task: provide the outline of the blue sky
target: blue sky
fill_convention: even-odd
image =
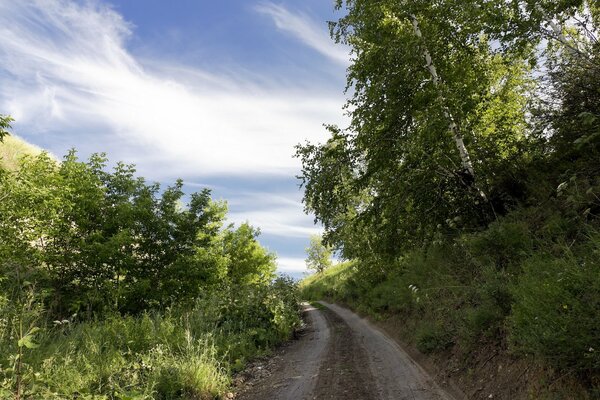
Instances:
[[[348,63],[348,50],[329,39],[326,21],[337,19],[332,1],[314,0],[293,1],[175,0],[68,1],[62,0],[0,0],[0,113],[14,116],[14,133],[60,157],[74,146],[83,158],[94,152],[107,152],[111,160],[135,163],[141,176],[166,184],[183,177],[188,192],[211,187],[215,198],[228,200],[232,223],[247,221],[262,229],[261,242],[279,256],[279,270],[296,274],[304,269],[304,251],[310,234],[321,232],[311,217],[304,215],[298,183],[299,162],[292,157],[295,143],[326,139],[323,123],[347,124],[343,114],[345,73]]]

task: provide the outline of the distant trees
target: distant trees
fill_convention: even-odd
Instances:
[[[307,256],[306,260],[306,264],[308,268],[317,272],[317,273],[321,273],[332,265],[331,256],[332,258],[332,251],[331,247],[324,244],[321,235],[313,235],[310,239],[310,245],[306,249]]]

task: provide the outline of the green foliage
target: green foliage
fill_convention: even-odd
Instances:
[[[59,399],[198,399],[222,397],[229,387],[231,373],[244,367],[246,362],[288,338],[300,324],[297,289],[292,281],[274,276],[275,256],[258,244],[258,230],[247,225],[223,227],[227,205],[212,201],[208,190],[190,194],[185,205],[182,180],[165,189],[136,176],[133,165],[118,163],[109,171],[105,155],[94,155],[86,162],[80,162],[72,150],[60,163],[45,153],[12,151],[19,163],[0,170],[0,397]],[[11,145],[9,137],[2,146]]]
[[[599,240],[596,228],[588,230],[580,244],[569,246],[562,244],[562,252],[556,253],[555,236],[545,238],[531,229],[543,231],[547,228],[539,222],[537,212],[519,212],[497,222],[481,233],[463,235],[452,246],[438,245],[408,253],[382,272],[367,264],[362,265],[356,260],[308,278],[301,285],[303,295],[312,300],[328,298],[345,303],[379,318],[398,315],[407,327],[406,335],[423,353],[436,353],[457,345],[462,352],[468,352],[482,343],[501,342],[506,335],[511,343],[511,351],[517,354],[531,354],[554,368],[591,376],[598,372],[598,325],[597,312],[600,306]],[[527,215],[529,220],[514,222],[511,217],[520,218]],[[550,213],[553,219],[550,223],[555,223],[555,213]]]
[[[600,371],[600,353],[598,349],[600,342],[597,310],[600,309],[600,252],[600,242],[596,237],[593,252],[582,261],[571,256],[560,259],[541,255],[528,260],[524,265],[525,272],[511,290],[516,298],[509,322],[511,327],[510,336],[516,350],[541,356],[550,364],[562,369],[572,369],[582,372]]]
[[[405,2],[361,0],[345,2],[347,15],[332,25],[333,37],[352,46],[354,58],[348,74],[348,84],[352,97],[348,104],[352,120],[349,129],[330,127],[331,137],[325,144],[307,144],[299,146],[297,154],[304,164],[301,178],[305,191],[305,205],[325,227],[327,238],[351,258],[370,252],[386,257],[397,257],[405,250],[433,241],[436,233],[447,233],[459,228],[474,229],[490,221],[496,212],[506,210],[514,200],[509,192],[523,163],[530,158],[527,117],[528,99],[534,87],[527,61],[528,51],[502,52],[495,49],[490,35],[491,21],[499,15],[494,6],[503,7],[502,3],[483,6],[476,1],[459,2],[450,0],[434,3],[416,0]],[[451,130],[463,137],[476,170],[477,183],[466,175]],[[438,78],[433,77],[431,68],[425,68],[425,61],[431,55]],[[419,23],[422,38],[417,37],[413,24]],[[480,190],[491,195],[486,199],[481,196]]]
[[[23,398],[63,399],[76,395],[112,399],[132,397],[138,399],[180,399],[213,398],[224,394],[229,387],[231,371],[241,368],[247,360],[267,351],[272,346],[287,338],[299,324],[297,295],[293,283],[280,279],[254,290],[246,286],[215,292],[198,299],[192,307],[148,312],[135,316],[111,315],[99,320],[79,322],[74,319],[46,323],[42,330],[30,329],[25,337],[31,339],[10,340],[11,334],[5,323],[0,338],[0,391],[13,392],[15,385],[11,354],[16,354],[22,346],[28,350],[21,354],[23,365],[20,375]],[[0,321],[4,322],[11,316],[2,310]],[[37,323],[45,323],[38,315]],[[35,343],[30,337],[35,334]]]
[[[474,258],[479,261],[480,265],[491,265],[498,269],[513,269],[519,265],[519,261],[529,256],[533,249],[533,242],[527,224],[523,222],[497,221],[489,225],[485,231],[467,238],[466,242]]]
[[[451,335],[443,326],[424,322],[416,333],[416,346],[418,350],[425,354],[442,351],[452,346]]]
[[[91,312],[113,309],[135,313],[151,307],[162,307],[172,304],[192,301],[204,290],[229,274],[233,283],[265,283],[273,277],[274,258],[257,243],[257,231],[245,224],[234,231],[231,227],[221,232],[226,209],[224,205],[212,202],[208,189],[191,195],[188,205],[181,206],[184,194],[181,180],[159,194],[159,185],[146,183],[143,178],[136,178],[134,166],[118,163],[111,172],[106,170],[106,157],[94,154],[87,163],[80,162],[72,151],[58,164],[46,154],[22,159],[20,168],[6,173],[0,184],[0,192],[6,197],[0,206],[2,213],[0,239],[0,251],[5,260],[0,266],[9,276],[13,264],[19,264],[37,279],[43,279],[53,292],[49,308],[52,313],[63,316],[82,311]]]
[[[275,266],[275,255],[269,252],[258,243],[257,238],[260,232],[246,223],[242,223],[236,230],[230,229],[226,230],[223,236],[223,246],[225,254],[228,254],[228,277],[232,283],[236,285],[243,284],[259,284],[268,282],[274,278]]]
[[[300,285],[303,297],[310,300],[318,300],[326,298],[340,300],[344,300],[348,297],[339,291],[347,288],[346,280],[353,273],[354,268],[351,263],[341,263],[326,270],[322,274],[310,276],[303,280]]]
[[[349,127],[328,127],[330,138],[323,144],[307,143],[296,147],[303,166],[301,177],[305,206],[325,228],[324,238],[352,262],[302,282],[303,294],[312,299],[329,296],[382,319],[395,313],[405,322],[406,334],[424,353],[442,351],[449,346],[459,346],[453,354],[465,354],[484,345],[512,343],[511,352],[532,355],[559,374],[573,374],[589,384],[598,380],[599,309],[597,235],[600,224],[600,72],[599,11],[596,2],[581,0],[555,1],[458,0],[424,1],[337,0],[337,8],[344,8],[343,18],[330,24],[333,39],[351,46],[353,59],[347,75]],[[474,173],[465,168],[465,152],[469,154]]]
[[[9,135],[8,129],[10,129],[11,128],[10,123],[15,120],[13,120],[10,116],[7,116],[0,114],[0,143],[2,143],[5,137]]]

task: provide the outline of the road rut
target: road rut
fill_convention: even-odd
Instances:
[[[423,369],[411,359],[398,344],[368,322],[349,310],[334,304],[322,302],[323,310],[307,306],[304,311],[307,327],[301,338],[287,346],[275,358],[269,367],[269,374],[254,382],[249,389],[239,394],[237,398],[243,400],[261,400],[270,399],[293,400],[323,399],[390,400],[452,400],[452,397],[441,390]]]

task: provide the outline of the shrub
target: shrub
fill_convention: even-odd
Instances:
[[[524,263],[524,272],[517,283],[512,289],[515,301],[510,319],[510,338],[514,347],[518,351],[536,355],[544,359],[553,367],[585,371],[600,371],[600,322],[598,318],[600,307],[600,258],[590,259],[584,262],[579,262],[573,257],[558,259],[538,255]]]
[[[415,297],[413,292],[405,281],[397,277],[382,282],[377,285],[368,293],[366,301],[371,309],[376,312],[409,312],[413,307],[415,301]]]
[[[207,294],[191,308],[147,312],[137,316],[106,316],[100,320],[81,322],[62,320],[38,333],[35,339],[40,348],[31,348],[23,355],[22,392],[26,398],[62,399],[66,398],[127,399],[205,399],[218,397],[228,389],[230,372],[243,368],[247,360],[267,351],[269,347],[287,339],[299,322],[296,288],[289,280],[279,279],[263,287],[240,287]],[[10,368],[11,357],[16,351],[16,341],[5,335],[0,338],[0,398],[11,397],[15,390],[14,370]],[[6,313],[0,309],[0,323],[4,323]]]
[[[428,354],[442,351],[450,347],[453,343],[451,334],[447,328],[438,323],[422,322],[418,328],[416,334],[416,346],[419,351],[425,354]]]
[[[528,225],[524,222],[496,221],[490,225],[488,229],[478,234],[469,236],[464,240],[474,259],[478,261],[480,265],[493,265],[499,269],[503,269],[518,266],[519,261],[529,256],[531,253],[533,245]]]

